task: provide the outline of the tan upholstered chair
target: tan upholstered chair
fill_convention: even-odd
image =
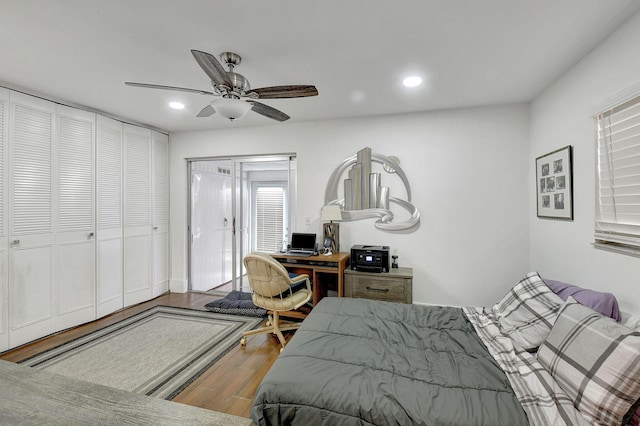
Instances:
[[[305,274],[299,275],[292,279],[285,268],[279,262],[269,255],[258,252],[253,252],[244,257],[244,261],[250,286],[252,290],[252,300],[255,305],[273,312],[265,327],[245,332],[241,340],[241,345],[246,346],[246,336],[262,333],[272,333],[277,335],[283,349],[286,343],[282,331],[296,329],[300,326],[300,323],[292,322],[280,322],[280,312],[296,310],[309,302],[312,296],[312,291],[309,276]],[[306,281],[306,287],[293,292],[290,285]]]

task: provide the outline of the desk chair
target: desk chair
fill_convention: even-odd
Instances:
[[[277,260],[266,254],[258,252],[254,252],[245,256],[244,261],[250,286],[252,291],[252,300],[255,305],[273,312],[265,327],[244,332],[241,341],[242,346],[246,346],[246,336],[263,333],[271,333],[276,334],[282,346],[281,351],[286,344],[282,331],[297,329],[301,323],[280,322],[280,313],[296,310],[309,302],[312,297],[312,291],[309,276],[304,274],[291,278],[287,270]],[[291,286],[306,280],[306,287],[293,292]]]

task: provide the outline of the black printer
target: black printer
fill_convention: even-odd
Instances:
[[[359,245],[353,245],[351,249],[350,261],[352,270],[356,270],[366,272],[389,272],[390,268],[389,253],[389,246]]]

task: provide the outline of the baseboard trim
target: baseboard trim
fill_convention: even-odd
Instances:
[[[179,293],[186,293],[188,290],[188,281],[186,280],[179,280],[171,279],[169,285],[169,290],[170,292]]]

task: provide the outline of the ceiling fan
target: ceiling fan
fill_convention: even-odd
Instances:
[[[217,112],[224,117],[233,120],[241,118],[250,110],[269,118],[283,122],[291,117],[279,110],[257,101],[256,99],[273,99],[317,96],[318,92],[314,85],[289,85],[264,87],[251,90],[249,82],[243,75],[234,72],[234,68],[240,64],[241,58],[238,54],[231,52],[225,52],[220,55],[220,60],[228,66],[229,71],[225,71],[221,63],[211,54],[196,50],[191,50],[193,57],[211,80],[212,91],[143,83],[125,82],[126,85],[139,87],[188,92],[206,95],[221,96],[221,98],[213,101],[198,113],[196,117],[209,117]]]

